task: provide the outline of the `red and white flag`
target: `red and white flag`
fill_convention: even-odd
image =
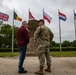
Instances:
[[[31,12],[29,10],[29,20],[35,20],[35,19]]]
[[[43,19],[47,20],[50,24],[51,21],[52,19],[52,17],[51,17],[46,13],[43,11]]]

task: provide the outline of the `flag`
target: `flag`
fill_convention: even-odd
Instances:
[[[20,21],[22,21],[22,18],[18,17],[18,16],[14,11],[14,19]]]
[[[43,11],[43,19],[44,19],[48,21],[50,23],[52,19],[48,14]]]
[[[10,16],[1,12],[0,13],[0,20],[4,21],[8,21],[9,17]]]
[[[29,12],[29,20],[35,20],[35,19],[30,11]]]
[[[66,21],[67,18],[66,15],[60,12],[59,13],[59,19],[65,21]]]
[[[74,13],[74,20],[76,20],[76,13]]]

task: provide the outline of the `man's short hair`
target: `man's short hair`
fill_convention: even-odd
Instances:
[[[22,24],[22,25],[27,24],[28,24],[27,21],[23,21]]]
[[[45,23],[43,19],[40,19],[38,22],[38,23],[41,22]]]

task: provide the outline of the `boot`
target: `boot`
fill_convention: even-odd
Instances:
[[[49,65],[46,70],[45,68],[46,73],[47,72],[51,72],[51,69]]]
[[[41,69],[34,73],[37,74],[43,75],[44,74],[43,71],[43,67],[41,67],[39,68]]]
[[[24,71],[18,71],[19,74],[26,73],[27,73],[27,70],[22,70]]]

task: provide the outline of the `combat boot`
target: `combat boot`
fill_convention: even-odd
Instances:
[[[46,70],[45,68],[46,73],[47,72],[51,72],[51,67],[49,65]]]
[[[43,71],[43,67],[39,67],[41,68],[36,72],[35,73],[35,74],[44,75]]]

